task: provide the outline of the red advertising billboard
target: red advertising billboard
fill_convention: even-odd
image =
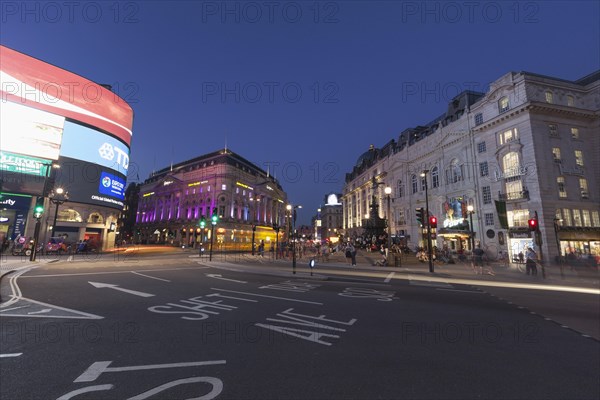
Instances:
[[[114,93],[98,84],[78,75],[6,47],[0,45],[0,103],[4,104],[9,101],[45,111],[91,125],[118,138],[129,147],[131,142],[133,117],[133,110],[124,100]]]

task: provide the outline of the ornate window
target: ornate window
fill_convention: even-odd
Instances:
[[[411,179],[412,187],[412,193],[417,193],[418,189],[417,179],[416,175],[412,175]]]
[[[58,216],[57,217],[57,221],[66,222],[82,222],[82,218],[79,212],[76,211],[72,209],[61,209],[59,208]]]
[[[433,168],[431,172],[432,183],[432,187],[435,188],[439,187],[439,171],[437,166]]]
[[[498,102],[499,113],[503,113],[509,110],[509,102],[508,97],[502,97]]]
[[[404,185],[402,180],[398,180],[397,185],[397,197],[400,198],[404,196]]]
[[[511,142],[518,140],[518,132],[516,128],[514,128],[498,133],[498,141],[499,145],[504,145]]]
[[[93,212],[95,213],[91,213],[88,218],[87,223],[96,224],[103,224],[104,222],[104,220],[101,214],[97,212]]]
[[[463,165],[458,165],[458,161],[454,160],[446,171],[446,177],[447,183],[455,183],[459,182],[463,180]]]

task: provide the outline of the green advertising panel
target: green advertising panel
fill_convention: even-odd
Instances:
[[[50,165],[50,161],[48,160],[11,153],[10,152],[0,151],[0,170],[38,176],[46,176],[46,174]]]

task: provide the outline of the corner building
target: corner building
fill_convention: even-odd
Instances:
[[[196,246],[210,240],[211,217],[215,212],[219,218],[214,230],[214,249],[235,250],[251,250],[253,233],[257,245],[263,240],[267,249],[277,240],[281,243],[288,221],[286,214],[287,196],[276,179],[252,163],[227,148],[186,161],[182,162],[154,173],[141,185],[136,220],[136,229],[135,240],[144,243],[164,243],[176,245]],[[206,227],[203,231],[200,227],[200,221],[203,216],[206,220]],[[281,227],[278,237],[274,230]]]
[[[472,250],[470,239],[473,231],[475,245],[479,244],[493,256],[501,251],[514,257],[527,246],[535,247],[545,260],[554,261],[557,255],[600,256],[600,70],[578,80],[571,81],[525,72],[510,72],[492,83],[487,93],[466,91],[452,99],[446,112],[427,124],[407,129],[380,149],[373,146],[359,158],[352,172],[347,174],[343,193],[344,227],[349,237],[360,235],[372,194],[379,203],[380,217],[385,217],[383,186],[393,187],[391,227],[397,237],[412,248],[424,245],[421,229],[416,223],[415,208],[425,207],[425,180],[420,173],[426,171],[430,215],[438,217],[437,237],[432,244],[453,251]],[[540,247],[527,227],[527,220],[538,215],[541,238]],[[371,182],[373,176],[380,185],[374,188]]]
[[[63,69],[0,45],[0,191],[0,240],[8,239],[27,244],[34,234],[36,220],[32,215],[38,196],[44,203],[44,212],[40,219],[39,242],[48,243],[52,234],[63,237],[68,244],[87,239],[93,247],[104,250],[114,246],[117,218],[124,205],[124,191],[128,169],[133,120],[133,110],[125,101],[106,87]],[[59,187],[65,195],[59,196]]]

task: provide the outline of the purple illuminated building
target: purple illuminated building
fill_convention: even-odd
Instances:
[[[276,179],[260,168],[229,149],[222,149],[163,169],[154,173],[141,185],[136,220],[135,241],[143,243],[154,243],[180,245],[195,247],[210,240],[211,230],[211,215],[218,214],[218,222],[214,230],[216,248],[231,250],[251,250],[253,232],[257,246],[262,240],[267,247],[277,239],[281,242],[285,229],[276,237],[274,226],[287,226],[286,213],[287,196]],[[207,220],[205,230],[201,229],[200,224],[203,217]]]

